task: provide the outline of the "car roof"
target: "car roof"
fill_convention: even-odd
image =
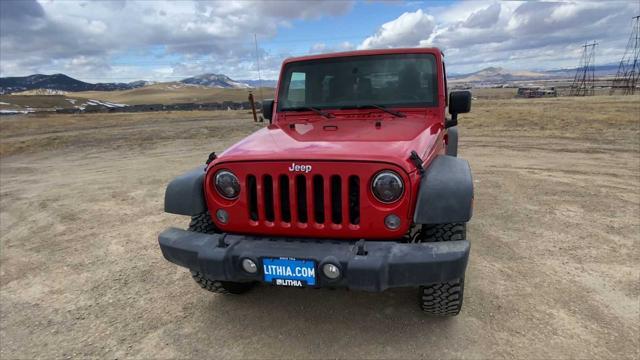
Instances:
[[[395,48],[391,49],[382,49],[360,50],[341,52],[327,53],[297,57],[288,58],[284,60],[283,65],[288,63],[295,62],[313,60],[342,57],[359,56],[373,55],[394,54],[424,54],[424,53],[436,55],[442,55],[441,49],[436,48]]]

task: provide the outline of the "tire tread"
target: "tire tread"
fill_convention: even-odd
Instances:
[[[255,283],[246,283],[225,281],[221,281],[208,278],[202,273],[197,271],[191,270],[191,274],[193,279],[200,287],[208,291],[219,294],[241,294],[246,292],[255,286]],[[205,212],[192,216],[188,229],[190,231],[201,233],[210,234],[218,233],[219,231],[213,222],[209,211],[205,211]]]

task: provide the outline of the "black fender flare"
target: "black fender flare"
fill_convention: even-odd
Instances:
[[[468,161],[456,157],[445,155],[438,155],[431,163],[422,177],[419,188],[414,216],[414,223],[421,224],[462,223],[470,221],[472,214],[474,193],[473,188],[473,181]]]
[[[192,216],[199,214],[207,210],[204,194],[204,190],[205,164],[183,174],[173,179],[168,185],[165,192],[164,207],[165,212],[174,214]]]
[[[446,153],[447,155],[457,157],[458,145],[458,128],[459,127],[455,126],[447,129],[447,140]]]

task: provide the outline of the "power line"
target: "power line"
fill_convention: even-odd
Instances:
[[[614,94],[619,88],[625,96],[634,94],[638,85],[640,85],[640,16],[635,16],[631,34],[629,38],[625,52],[621,60],[615,77],[611,85],[610,95]]]

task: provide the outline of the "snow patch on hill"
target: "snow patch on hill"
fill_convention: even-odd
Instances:
[[[39,89],[33,89],[20,92],[13,93],[12,95],[42,95],[46,96],[61,95],[67,95],[69,91],[65,91],[56,89],[41,88],[37,88]]]
[[[242,82],[236,81],[223,74],[208,73],[189,78],[184,79],[179,82],[185,84],[197,85],[201,85],[206,87],[217,88],[243,88],[245,89],[252,88],[252,86],[248,84]]]
[[[7,115],[26,114],[35,112],[35,110],[29,108],[25,110],[4,109],[0,109],[0,115]]]
[[[89,105],[100,105],[105,106],[111,108],[119,108],[129,106],[125,104],[112,103],[112,102],[96,100],[90,100],[92,99],[88,100],[86,104]]]

